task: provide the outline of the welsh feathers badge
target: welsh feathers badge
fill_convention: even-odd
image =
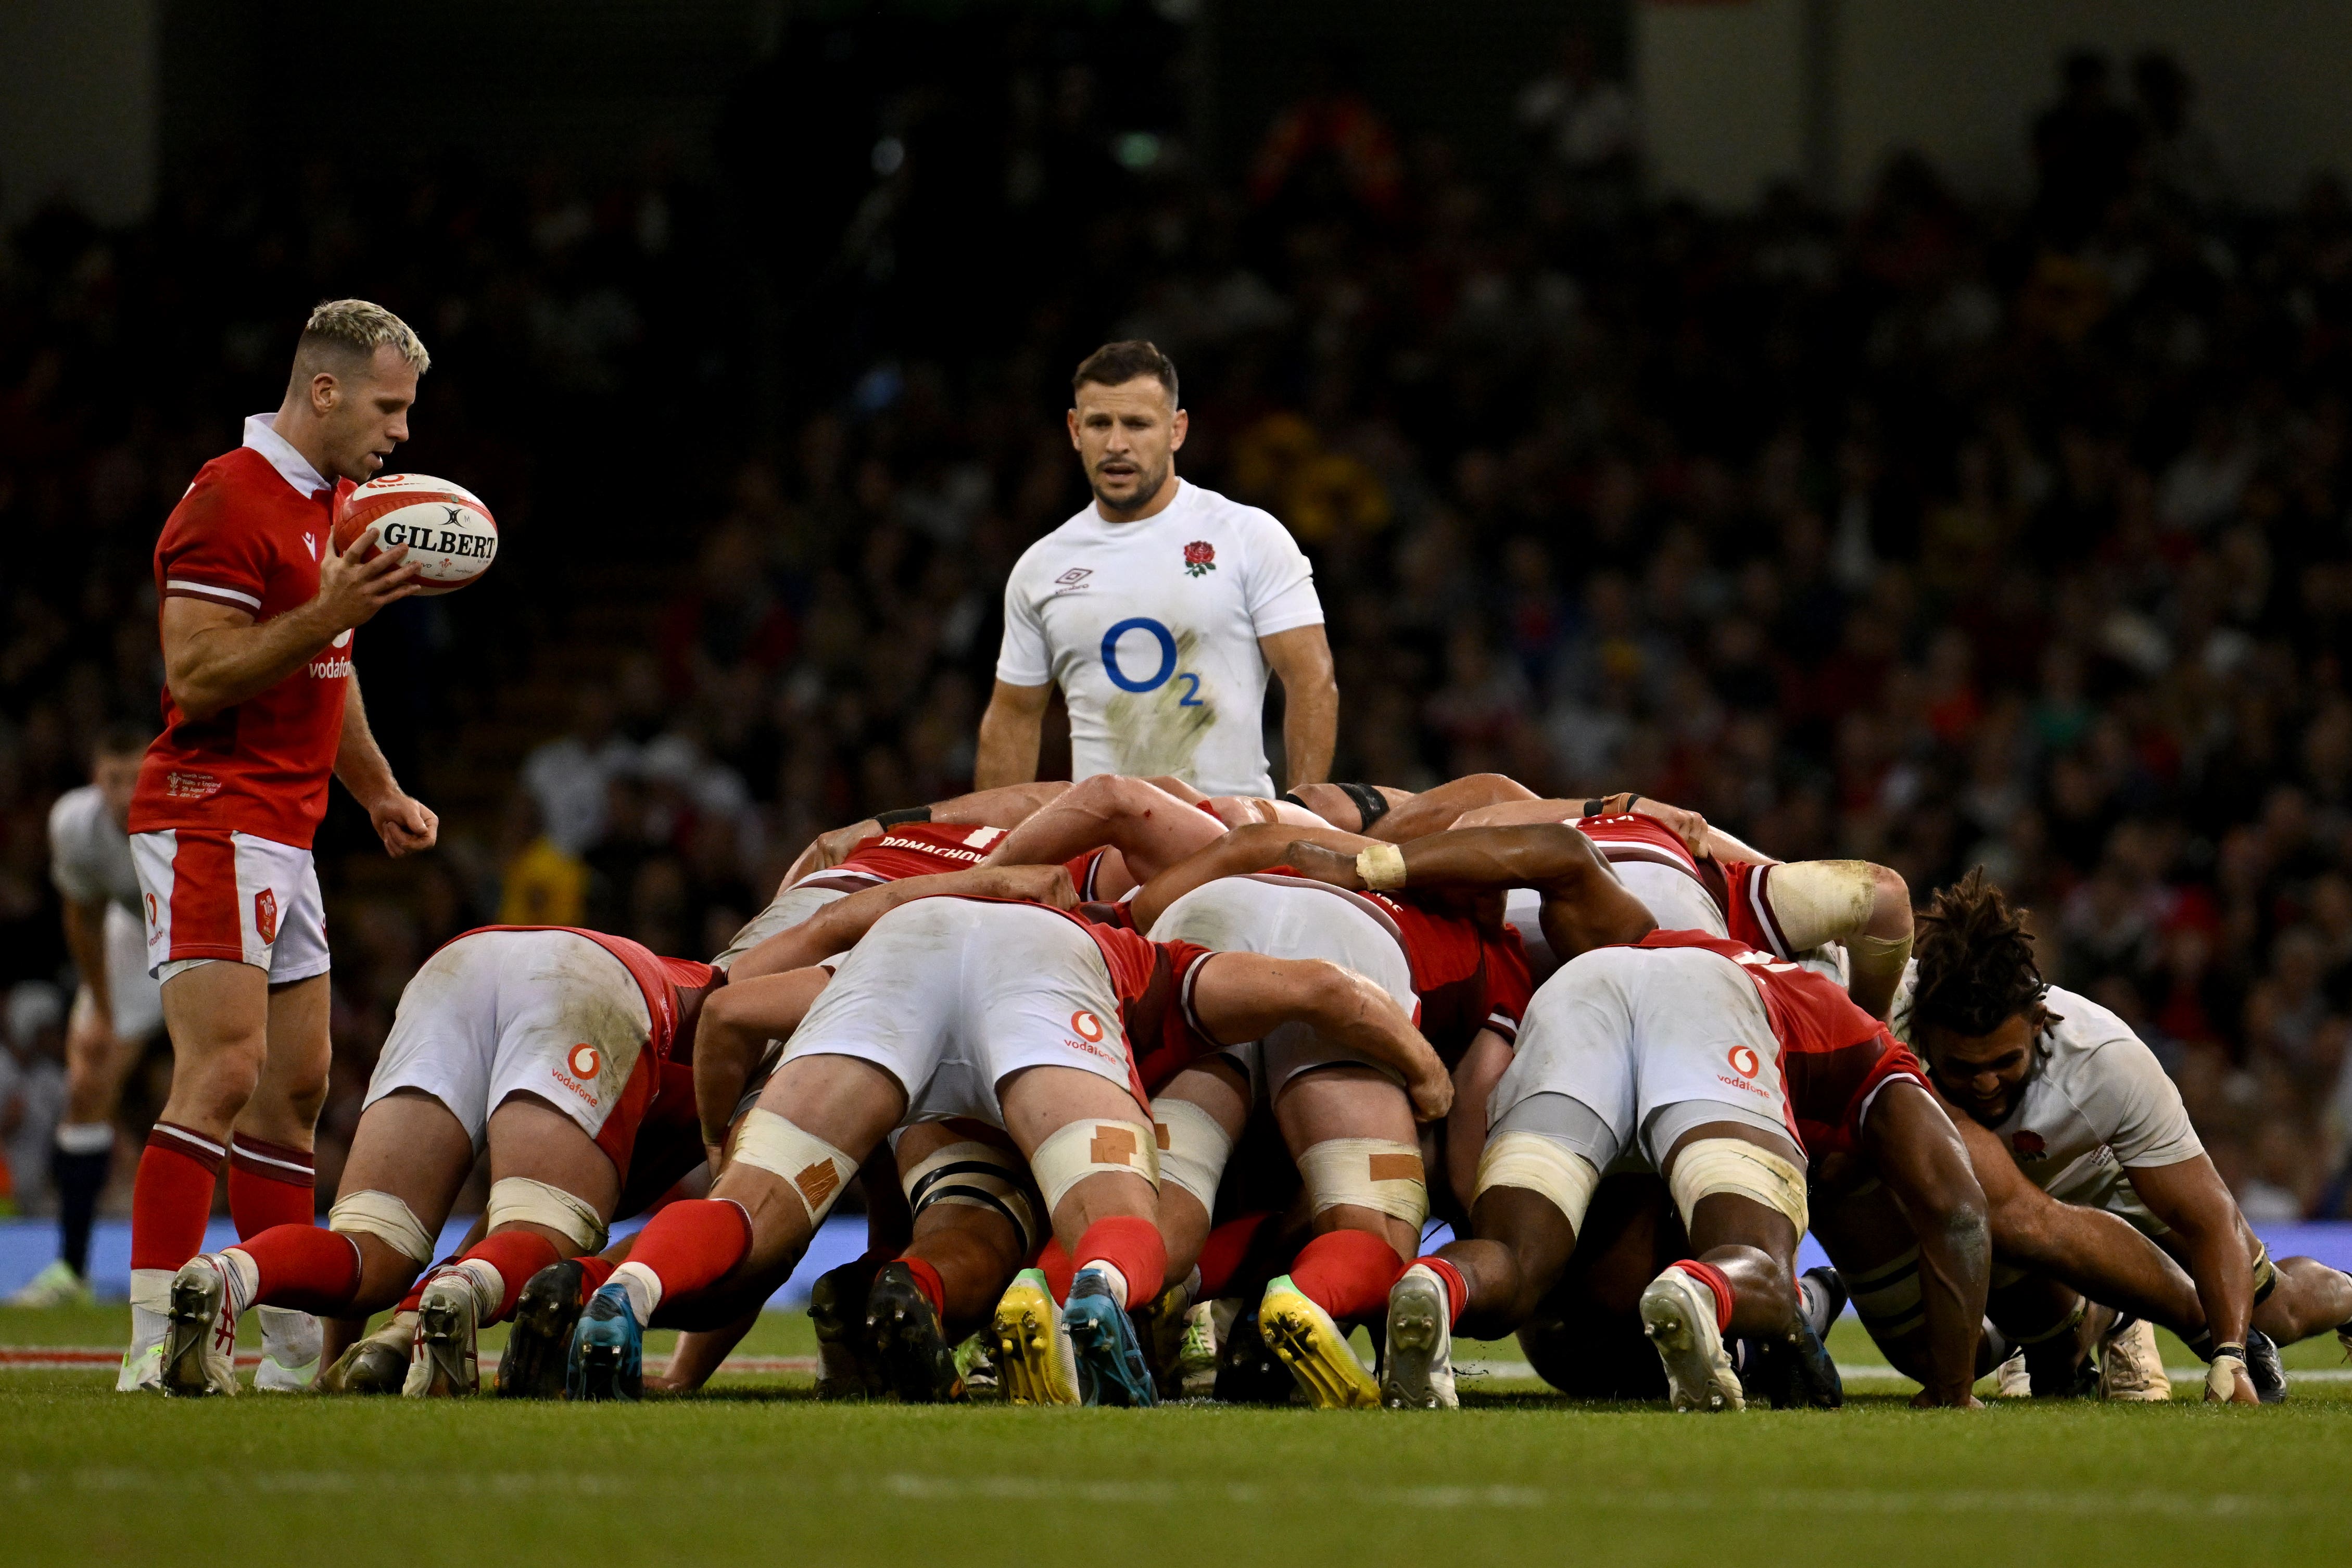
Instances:
[[[1184,546],[1184,565],[1188,575],[1198,577],[1215,569],[1214,546],[1207,542],[1196,541]]]

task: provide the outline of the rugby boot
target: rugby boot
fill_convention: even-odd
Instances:
[[[320,1373],[324,1337],[322,1326],[315,1316],[306,1312],[264,1306],[257,1309],[263,1331],[262,1357],[254,1375],[254,1390],[262,1393],[298,1393],[309,1390]]]
[[[1195,1303],[1186,1313],[1184,1333],[1179,1353],[1179,1370],[1184,1393],[1189,1396],[1212,1396],[1219,1366],[1219,1347],[1229,1334],[1243,1303],[1230,1298]]]
[[[1090,1405],[1149,1407],[1158,1404],[1156,1385],[1134,1323],[1127,1310],[1120,1306],[1100,1272],[1090,1268],[1076,1271],[1061,1317],[1075,1360],[1081,1403]]]
[[[568,1357],[567,1394],[571,1400],[636,1402],[643,1397],[642,1329],[636,1321],[623,1286],[609,1284],[600,1289],[586,1305],[575,1327]]]
[[[1424,1266],[1409,1268],[1390,1292],[1381,1385],[1381,1403],[1390,1408],[1442,1409],[1459,1408],[1451,1355],[1451,1300],[1444,1281]]]
[[[2246,1344],[2245,1363],[2248,1374],[2262,1403],[2272,1404],[2284,1402],[2288,1396],[2287,1376],[2278,1347],[2271,1338],[2260,1331],[2250,1328]]]
[[[45,1309],[91,1305],[95,1300],[89,1284],[61,1258],[53,1261],[31,1280],[5,1300],[7,1306],[23,1309]]]
[[[828,1401],[860,1400],[880,1397],[890,1386],[875,1352],[867,1328],[868,1298],[879,1270],[879,1259],[862,1257],[821,1274],[812,1286],[809,1311],[819,1348],[815,1397]]]
[[[1287,1274],[1270,1280],[1259,1303],[1258,1322],[1263,1339],[1287,1369],[1310,1405],[1319,1408],[1372,1408],[1381,1404],[1381,1387],[1358,1359],[1344,1331],[1320,1306],[1299,1291]]]
[[[1161,1399],[1181,1399],[1184,1394],[1184,1347],[1189,1328],[1188,1316],[1191,1307],[1191,1292],[1186,1281],[1170,1285],[1156,1300],[1138,1309],[1133,1314],[1139,1338],[1158,1394]]]
[[[2120,1316],[2102,1338],[2098,1360],[2099,1398],[2116,1402],[2161,1403],[2170,1400],[2171,1384],[2164,1370],[2153,1324],[2127,1314]]]
[[[401,1391],[408,1398],[470,1397],[479,1390],[477,1332],[478,1304],[472,1282],[466,1275],[451,1268],[428,1280],[419,1297],[417,1330],[412,1342],[411,1360]]]
[[[314,1380],[313,1392],[331,1394],[392,1394],[400,1393],[406,1378],[415,1335],[417,1313],[396,1311],[383,1327],[354,1342]]]
[[[565,1395],[566,1363],[571,1335],[583,1309],[583,1268],[577,1259],[564,1259],[542,1268],[531,1276],[518,1298],[509,1338],[499,1363],[495,1390],[499,1397],[561,1401]]]
[[[966,1398],[972,1400],[990,1400],[1001,1397],[1003,1392],[996,1364],[992,1331],[984,1330],[973,1332],[956,1346],[953,1353],[957,1370],[964,1381]]]
[[[2031,1398],[2032,1389],[2023,1352],[2021,1348],[2002,1361],[1996,1370],[1995,1398]]]
[[[230,1299],[230,1284],[225,1266],[213,1256],[200,1255],[180,1268],[170,1283],[160,1374],[161,1387],[168,1396],[234,1395],[237,1391],[233,1363],[237,1317]]]
[[[963,1398],[964,1387],[952,1346],[947,1344],[936,1309],[904,1262],[890,1262],[878,1270],[867,1298],[865,1326],[876,1357],[889,1384],[904,1404],[953,1403]]]
[[[1082,1398],[1073,1345],[1042,1269],[1021,1269],[1004,1293],[992,1317],[992,1331],[996,1342],[999,1374],[1005,1399],[1017,1405],[1078,1405]]]
[[[1668,1376],[1670,1399],[1676,1413],[1735,1411],[1744,1408],[1744,1395],[1717,1324],[1717,1308],[1711,1291],[1683,1269],[1669,1268],[1652,1281],[1640,1297],[1639,1310],[1644,1332],[1657,1352]]]
[[[1244,1302],[1216,1343],[1217,1367],[1212,1396],[1220,1402],[1264,1405],[1287,1405],[1297,1394],[1297,1386],[1285,1363],[1276,1356],[1263,1335],[1257,1303]]]
[[[2070,1331],[2024,1345],[2022,1354],[2032,1395],[2036,1398],[2085,1399],[2098,1397],[2100,1371],[2083,1351],[2076,1334]]]

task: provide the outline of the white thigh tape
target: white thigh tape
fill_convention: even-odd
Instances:
[[[528,1223],[557,1233],[572,1242],[582,1255],[602,1251],[609,1237],[604,1220],[587,1202],[554,1185],[530,1178],[505,1177],[490,1185],[485,1215],[486,1230],[492,1233],[512,1224]]]
[[[1029,1162],[1045,1203],[1048,1218],[1069,1190],[1088,1176],[1108,1172],[1127,1172],[1145,1177],[1157,1187],[1160,1178],[1155,1130],[1149,1124],[1126,1121],[1087,1119],[1068,1123],[1041,1142]]]
[[[405,1202],[394,1194],[375,1190],[366,1190],[340,1196],[331,1207],[328,1228],[341,1233],[373,1235],[401,1255],[421,1265],[432,1260],[435,1239]]]
[[[1755,1144],[1737,1138],[1700,1139],[1685,1146],[1675,1158],[1668,1184],[1686,1227],[1697,1203],[1706,1196],[1727,1193],[1749,1198],[1789,1217],[1801,1236],[1808,1227],[1809,1211],[1805,1173],[1791,1163]]]
[[[1303,1152],[1297,1162],[1317,1215],[1341,1204],[1370,1208],[1418,1226],[1426,1218],[1429,1204],[1424,1168],[1418,1146],[1383,1139],[1334,1139],[1317,1142]]]
[[[1802,952],[1829,942],[1849,942],[1868,922],[1874,899],[1876,873],[1872,863],[1859,860],[1812,860],[1785,863],[1773,867],[1766,891],[1773,915],[1792,952]]]
[[[785,1181],[799,1194],[813,1225],[820,1224],[857,1169],[857,1163],[835,1146],[805,1131],[786,1118],[756,1107],[745,1118],[731,1157],[732,1161],[772,1172]]]
[[[966,1141],[941,1148],[902,1176],[902,1185],[914,1215],[937,1204],[959,1205],[992,1211],[1002,1215],[1015,1228],[1020,1249],[1025,1256],[1042,1238],[1029,1190],[1027,1172],[1016,1152],[982,1142]]]
[[[1507,1131],[1491,1137],[1482,1152],[1475,1175],[1475,1194],[1482,1195],[1492,1187],[1516,1187],[1532,1191],[1551,1201],[1575,1229],[1580,1229],[1601,1175],[1590,1160],[1560,1141],[1530,1131]]]
[[[1173,1098],[1154,1100],[1151,1108],[1159,1142],[1159,1161],[1162,1188],[1173,1184],[1196,1199],[1205,1210],[1213,1215],[1217,1190],[1234,1142],[1213,1115],[1193,1102]]]

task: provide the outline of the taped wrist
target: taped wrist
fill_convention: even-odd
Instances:
[[[1407,879],[1402,851],[1398,846],[1381,844],[1365,848],[1356,858],[1356,871],[1367,888],[1377,890],[1403,888]]]
[[[1358,807],[1360,817],[1360,832],[1368,832],[1375,823],[1391,810],[1391,805],[1386,796],[1375,786],[1362,783],[1339,783],[1333,785],[1348,795]]]
[[[857,1170],[857,1162],[840,1150],[774,1112],[754,1108],[746,1118],[730,1161],[766,1170],[784,1180],[801,1198],[813,1226],[819,1225]]]
[[[578,1254],[601,1252],[609,1240],[605,1219],[583,1199],[556,1186],[530,1178],[505,1177],[491,1184],[485,1212],[486,1230],[494,1233],[508,1226],[523,1222],[551,1230],[572,1243]]]
[[[2206,1399],[2214,1402],[2230,1402],[2234,1396],[2238,1378],[2246,1373],[2242,1346],[2225,1345],[2218,1348],[2209,1367],[2206,1384]]]
[[[915,822],[928,823],[932,820],[932,807],[927,805],[919,807],[902,808],[877,814],[874,820],[886,830],[896,826]]]
[[[1419,1226],[1426,1217],[1429,1206],[1424,1168],[1418,1145],[1376,1139],[1333,1139],[1312,1144],[1298,1156],[1297,1164],[1316,1215],[1342,1205],[1367,1207]]]
[[[1159,1168],[1162,1189],[1172,1185],[1193,1196],[1207,1213],[1213,1215],[1218,1186],[1234,1142],[1216,1118],[1199,1105],[1180,1099],[1165,1098],[1154,1100],[1151,1107],[1159,1149]]]
[[[1157,1188],[1160,1179],[1156,1133],[1152,1125],[1121,1120],[1083,1119],[1065,1125],[1044,1140],[1030,1157],[1030,1166],[1045,1204],[1047,1222],[1065,1195],[1081,1181],[1100,1173],[1125,1173],[1142,1176]]]
[[[387,1192],[365,1190],[340,1196],[330,1210],[328,1229],[350,1235],[370,1234],[412,1261],[423,1266],[433,1258],[435,1239],[404,1200]]]
[[[1042,1239],[1037,1212],[1031,1193],[1027,1169],[1015,1152],[979,1142],[963,1142],[943,1147],[902,1174],[901,1181],[912,1215],[918,1218],[933,1205],[954,1205],[987,1210],[1002,1215],[1015,1230],[1022,1256],[1034,1252]]]
[[[1474,1200],[1494,1187],[1515,1187],[1534,1192],[1550,1201],[1567,1219],[1572,1230],[1580,1231],[1590,1201],[1601,1179],[1599,1171],[1588,1159],[1559,1140],[1525,1131],[1505,1131],[1489,1138],[1476,1168]]]
[[[1685,1146],[1676,1157],[1667,1183],[1686,1228],[1699,1200],[1718,1194],[1732,1194],[1757,1202],[1789,1217],[1801,1236],[1807,1230],[1809,1212],[1805,1173],[1790,1162],[1757,1145],[1737,1138],[1700,1139]]]

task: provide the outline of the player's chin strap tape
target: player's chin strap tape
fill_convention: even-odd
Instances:
[[[1050,1216],[1072,1187],[1090,1176],[1113,1171],[1139,1174],[1158,1187],[1160,1173],[1155,1128],[1146,1123],[1119,1120],[1083,1119],[1066,1125],[1041,1142],[1029,1161]]]
[[[820,1224],[857,1169],[857,1163],[832,1144],[805,1131],[786,1118],[757,1107],[748,1113],[737,1139],[730,1161],[772,1172],[792,1186],[803,1202],[813,1226]]]
[[[1718,1194],[1734,1194],[1759,1203],[1788,1216],[1801,1236],[1807,1230],[1809,1212],[1805,1173],[1790,1162],[1759,1146],[1738,1138],[1696,1139],[1677,1154],[1668,1184],[1686,1227],[1699,1200]]]
[[[932,820],[932,807],[927,805],[919,807],[902,808],[877,814],[874,820],[886,830],[896,826],[914,822],[929,822]]]
[[[1217,1191],[1234,1141],[1214,1117],[1196,1104],[1178,1099],[1163,1098],[1152,1101],[1162,1189],[1172,1185],[1193,1196],[1210,1215],[1215,1212]]]
[[[402,1256],[420,1265],[432,1261],[435,1239],[404,1200],[386,1192],[365,1190],[339,1196],[330,1210],[328,1229],[347,1234],[364,1234],[375,1237]]]
[[[1016,1152],[980,1142],[963,1142],[942,1147],[903,1175],[902,1185],[913,1214],[918,1215],[933,1205],[949,1203],[998,1213],[1014,1228],[1023,1255],[1034,1251],[1042,1238],[1025,1168]]]
[[[1372,1209],[1419,1226],[1427,1216],[1429,1203],[1423,1163],[1417,1144],[1374,1139],[1332,1139],[1312,1144],[1298,1156],[1297,1164],[1316,1215],[1343,1204]]]
[[[1360,851],[1356,859],[1357,873],[1367,888],[1375,890],[1397,889],[1405,887],[1407,877],[1402,850],[1395,845],[1377,844]]]
[[[550,1184],[524,1177],[506,1177],[494,1182],[489,1189],[485,1214],[486,1229],[493,1233],[510,1224],[526,1223],[556,1232],[571,1241],[581,1255],[600,1252],[610,1239],[604,1217],[581,1198]]]
[[[1391,810],[1391,804],[1376,786],[1361,783],[1338,783],[1333,785],[1348,795],[1358,806],[1361,819],[1359,832],[1368,832],[1374,824]]]
[[[1550,1201],[1576,1229],[1580,1229],[1591,1197],[1601,1180],[1601,1173],[1587,1158],[1560,1141],[1533,1131],[1505,1131],[1489,1139],[1477,1164],[1475,1191],[1477,1196],[1496,1187],[1516,1187],[1534,1192]]]

